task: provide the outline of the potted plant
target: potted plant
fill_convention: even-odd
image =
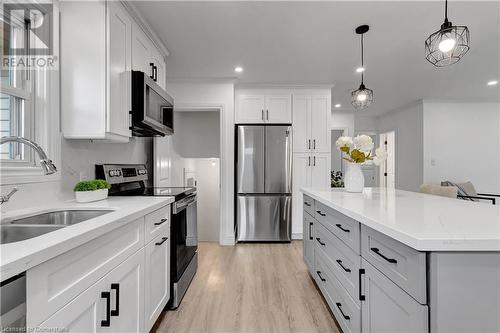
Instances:
[[[77,203],[78,202],[84,203],[85,202],[91,202],[106,199],[108,195],[108,190],[111,186],[107,181],[103,180],[92,180],[90,181],[81,181],[76,184],[74,190]]]
[[[348,155],[342,159],[347,160],[347,168],[344,179],[345,190],[349,192],[362,192],[364,187],[364,177],[360,165],[372,163],[376,165],[379,165],[387,159],[387,152],[381,148],[377,148],[374,155],[372,155],[372,150],[374,147],[373,139],[367,135],[359,135],[353,138],[345,136],[340,137],[336,142],[336,146],[338,150]]]

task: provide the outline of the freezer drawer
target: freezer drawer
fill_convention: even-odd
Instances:
[[[291,237],[291,196],[237,196],[237,241],[290,241]]]

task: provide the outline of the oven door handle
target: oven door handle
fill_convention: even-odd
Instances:
[[[178,202],[174,203],[173,210],[173,214],[176,214],[186,209],[197,201],[197,196],[195,195],[191,197],[189,197]]]

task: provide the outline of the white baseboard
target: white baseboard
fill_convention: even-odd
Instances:
[[[233,235],[226,235],[226,236],[220,239],[220,245],[225,246],[234,246],[235,244],[235,236]]]
[[[292,240],[302,240],[303,238],[303,234],[301,233],[292,233]]]

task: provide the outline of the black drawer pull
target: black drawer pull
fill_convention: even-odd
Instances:
[[[325,242],[324,244],[318,236],[316,239],[320,245],[325,246],[326,244]]]
[[[341,224],[336,224],[337,227],[343,231],[348,233],[349,232],[351,231],[348,229],[343,228]]]
[[[319,210],[316,212],[320,215],[324,217],[325,216],[327,215],[325,214],[324,214]]]
[[[349,320],[350,320],[350,316],[345,315],[341,307],[343,305],[340,303],[336,303],[336,305],[339,310],[344,318],[344,319]]]
[[[167,241],[168,237],[162,237],[162,240],[159,242],[155,243],[155,245],[161,245],[165,242]]]
[[[359,297],[360,301],[364,301],[365,299],[365,295],[362,294],[362,275],[366,274],[365,273],[365,269],[359,269]]]
[[[313,240],[312,232],[313,222],[310,222],[309,227],[309,239],[312,240]]]
[[[110,314],[112,315],[110,316],[119,316],[119,312],[120,294],[119,285],[118,283],[115,283],[111,284],[111,290],[115,290],[116,294],[115,305],[115,310],[111,310]]]
[[[372,251],[390,263],[397,263],[397,260],[392,258],[389,258],[382,254],[378,248],[371,248],[371,252]]]
[[[102,292],[100,297],[106,299],[106,318],[105,320],[101,320],[101,327],[109,327],[110,325],[110,321],[111,311],[110,304],[111,296],[110,292]]]
[[[351,269],[347,268],[342,264],[342,260],[339,259],[335,261],[341,266],[341,268],[346,272],[351,272]]]
[[[321,281],[325,282],[327,280],[323,278],[321,274],[321,271],[318,271],[316,272],[319,277]]]
[[[169,219],[163,218],[165,219],[161,219],[160,222],[154,223],[155,226],[161,225],[162,224],[168,220]]]
[[[311,204],[307,202],[304,202],[304,206],[305,205],[309,207],[311,207]]]

